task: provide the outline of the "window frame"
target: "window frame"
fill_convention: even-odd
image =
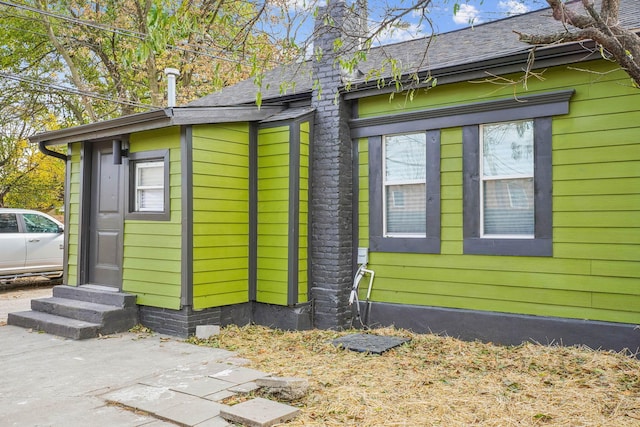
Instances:
[[[485,135],[484,130],[485,126],[498,125],[506,123],[529,122],[534,125],[534,119],[526,119],[522,120],[515,120],[503,122],[484,123],[479,125],[479,160],[480,200],[480,238],[517,238],[530,239],[536,236],[532,234],[486,233],[486,226],[485,205],[486,195],[485,184],[489,182],[503,182],[507,191],[509,201],[511,208],[514,204],[510,186],[514,183],[508,181],[515,181],[525,179],[531,179],[535,184],[535,154],[533,160],[533,168],[530,174],[508,175],[489,175],[485,173],[485,148],[484,139]],[[535,126],[532,133],[535,138]],[[532,144],[535,150],[535,139]]]
[[[370,199],[369,228],[370,232],[369,239],[370,250],[381,252],[439,253],[440,251],[440,129],[431,130],[396,132],[368,137],[369,173],[369,195]],[[426,187],[427,195],[425,202],[426,233],[422,236],[385,236],[385,194],[384,189],[385,181],[383,176],[385,172],[384,165],[384,135],[414,134],[423,132],[426,137]]]
[[[150,161],[136,161],[134,164],[134,174],[135,180],[133,188],[135,192],[134,199],[135,204],[134,209],[135,212],[159,212],[152,209],[141,207],[141,192],[156,190],[164,191],[165,186],[163,177],[163,185],[142,185],[139,183],[143,169],[150,169],[158,167],[162,167],[162,172],[164,175],[164,162],[156,160],[152,160]],[[164,206],[164,199],[163,201],[163,208]]]
[[[533,121],[534,133],[534,235],[525,237],[482,235],[482,223],[481,186],[483,182],[480,172],[481,168],[481,137],[480,132],[481,124],[463,126],[463,254],[519,256],[553,256],[552,234],[552,117],[520,118]]]
[[[475,127],[477,139],[478,125],[482,123],[548,117],[550,122],[552,117],[569,114],[569,100],[575,93],[575,89],[568,89],[506,98],[450,106],[438,107],[414,111],[367,117],[357,117],[349,121],[352,139],[368,138],[371,145],[371,138],[380,135],[428,129],[440,129],[462,127],[464,133]],[[549,183],[548,210],[548,227],[536,226],[545,229],[536,234],[536,239],[529,239],[530,245],[539,248],[532,250],[519,249],[505,255],[529,255],[552,256],[551,193]],[[473,218],[469,217],[466,197],[462,206],[466,208],[463,212],[463,253],[468,254],[478,253],[499,254],[502,250],[491,251],[490,248],[476,248],[478,236],[474,236]],[[372,175],[381,173],[379,159],[375,164],[370,157],[369,162],[369,226],[370,244],[373,251],[375,237],[373,239],[375,222],[373,218],[377,213],[374,204],[376,203]],[[468,155],[463,155],[463,192],[470,196],[472,191],[469,187],[475,181],[476,186],[478,177],[470,176],[470,167],[465,163],[469,160]],[[551,162],[550,157],[551,141],[548,145],[549,153],[548,173],[551,174]],[[369,156],[373,152],[370,145]],[[378,165],[376,169],[372,164]]]
[[[141,220],[164,221],[170,220],[170,169],[169,149],[164,150],[156,150],[130,153],[128,159],[127,188],[128,194],[126,199],[127,203],[126,210],[125,219],[130,220]],[[137,196],[136,177],[137,169],[136,165],[140,163],[151,163],[154,162],[163,162],[163,174],[164,178],[163,195],[164,202],[162,211],[142,211],[136,210],[137,204]]]
[[[423,179],[388,180],[386,176],[387,174],[387,148],[386,146],[387,138],[405,135],[424,135],[425,139],[425,153],[426,151],[426,133],[422,132],[406,132],[408,133],[383,135],[382,140],[382,157],[383,161],[382,172],[382,182],[383,188],[382,193],[383,213],[383,236],[389,238],[421,238],[426,237],[426,229],[424,233],[396,233],[388,230],[389,208],[394,207],[402,208],[406,207],[404,195],[406,191],[392,190],[389,187],[398,186],[419,185],[424,184],[426,189],[426,182],[427,178],[426,173],[426,152],[425,155],[425,178]],[[401,193],[402,205],[396,204],[396,193]],[[389,206],[389,192],[391,192],[392,203]],[[426,213],[426,203],[425,205],[425,215]]]

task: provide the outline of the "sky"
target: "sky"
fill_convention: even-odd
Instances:
[[[487,22],[548,7],[546,0],[457,0],[460,6],[458,11],[454,15],[454,6],[455,0],[433,0],[428,15],[433,22],[435,33],[442,33],[452,31]],[[420,26],[417,19],[408,17],[411,25],[407,31],[395,31],[387,36],[383,43],[396,42],[430,34],[431,30],[425,21]],[[370,6],[377,4],[376,0],[369,0]],[[404,5],[411,3],[404,1]]]
[[[426,14],[433,24],[433,30],[426,20],[418,18],[422,14],[414,11],[405,15],[405,28],[389,28],[384,32],[373,42],[374,46],[400,42],[417,38],[453,31],[480,24],[548,7],[546,0],[432,0]],[[301,30],[295,35],[295,39],[301,41],[306,39],[312,31],[313,25],[313,12],[317,6],[325,5],[327,0],[274,0],[274,4],[284,4],[293,11],[300,23]],[[415,4],[417,0],[368,0],[370,21],[379,21],[379,13],[390,8],[401,11],[411,7]],[[275,34],[284,28],[277,24],[269,30]],[[457,11],[454,15],[454,4],[460,5]],[[375,28],[375,23],[369,22],[369,29]],[[346,0],[347,4],[351,4],[357,0]],[[307,49],[313,49],[311,45]]]

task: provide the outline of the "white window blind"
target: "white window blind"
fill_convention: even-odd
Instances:
[[[135,167],[135,175],[136,179],[135,188],[136,193],[135,206],[135,210],[141,212],[160,212],[164,210],[164,161],[150,161],[148,162],[136,162]]]
[[[426,136],[423,132],[422,133],[408,134],[385,136],[383,144],[384,172],[383,180],[384,192],[384,235],[390,237],[398,236],[407,237],[424,237],[426,233]]]
[[[534,134],[533,120],[482,125],[481,130],[481,139],[480,144],[481,206],[482,236],[525,237],[533,237],[535,229],[534,184]]]

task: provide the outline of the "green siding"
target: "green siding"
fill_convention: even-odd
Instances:
[[[174,309],[180,309],[181,285],[181,176],[180,128],[176,127],[132,134],[129,141],[131,153],[163,149],[169,149],[170,173],[170,221],[125,220],[124,233],[123,291],[137,294],[137,304]]]
[[[258,161],[257,172],[258,176],[257,203],[258,218],[257,233],[257,302],[287,305],[288,276],[289,190],[289,157],[290,149],[289,126],[279,126],[279,127],[260,129],[258,135]]]
[[[81,177],[80,173],[81,151],[81,143],[73,143],[71,146],[71,163],[66,163],[70,169],[70,174],[69,187],[67,190],[68,203],[67,207],[68,213],[68,222],[64,225],[67,232],[67,247],[68,251],[67,268],[67,276],[64,283],[76,287],[78,284],[79,242],[80,204],[80,197]]]
[[[193,126],[193,308],[198,309],[248,302],[249,168],[249,127],[246,123]]]
[[[462,128],[442,128],[441,141],[441,254],[371,253],[369,266],[376,274],[371,297],[376,301],[630,323],[640,323],[640,177],[640,93],[629,86],[629,78],[622,72],[605,73],[610,65],[601,61],[580,65],[604,74],[582,72],[561,67],[547,70],[544,81],[529,81],[529,92],[516,87],[516,96],[572,88],[577,91],[570,101],[570,114],[553,118],[553,257],[515,257],[464,255],[462,244],[463,209],[462,196]],[[403,96],[392,99],[387,95],[361,100],[357,108],[361,117],[367,117],[503,98],[513,96],[514,87],[500,89],[488,84],[462,83],[437,87],[409,102]],[[368,247],[368,163],[366,138],[358,141],[359,155],[359,245]]]

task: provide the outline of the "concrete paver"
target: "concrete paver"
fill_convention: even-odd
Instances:
[[[246,394],[256,390],[260,388],[259,387],[255,382],[251,381],[246,383],[236,385],[228,389],[230,391],[236,393],[242,394]]]
[[[242,384],[247,382],[254,381],[259,378],[267,377],[271,375],[266,373],[252,369],[244,367],[238,367],[232,366],[210,375],[208,376],[237,384]]]
[[[221,410],[221,416],[226,419],[234,422],[238,422],[244,425],[254,427],[267,427],[287,421],[296,417],[300,411],[296,408],[266,399],[260,398],[255,398]]]
[[[165,386],[175,391],[190,394],[195,396],[202,397],[216,393],[227,389],[235,384],[230,382],[197,374],[190,374],[186,377],[178,375],[165,374],[161,374],[157,376],[143,379],[139,383],[154,386]]]
[[[155,412],[157,416],[168,419],[183,425],[194,426],[209,420],[219,417],[221,410],[228,406],[207,400],[198,398],[192,398],[183,403],[176,403],[175,405],[167,407]]]
[[[224,390],[205,396],[204,397],[204,398],[209,400],[216,401],[221,401],[237,394],[228,390]]]
[[[268,373],[226,363],[227,359],[234,360],[234,353],[221,349],[195,346],[167,336],[131,333],[115,334],[103,338],[80,341],[70,340],[11,326],[0,326],[0,364],[2,371],[0,378],[0,411],[3,426],[133,426],[158,427],[178,424],[202,427],[224,427],[230,425],[220,415],[221,411],[236,408],[223,405],[219,401],[233,394],[232,389],[252,388],[256,379],[266,377]],[[252,407],[244,401],[245,406],[262,418],[274,415],[281,420],[280,412],[271,412],[270,405],[260,407],[261,399]],[[280,409],[298,410],[287,405],[278,404]],[[124,407],[141,409],[137,412]]]
[[[220,417],[215,417],[204,422],[196,425],[195,427],[232,427],[232,424],[228,423],[227,421]]]

